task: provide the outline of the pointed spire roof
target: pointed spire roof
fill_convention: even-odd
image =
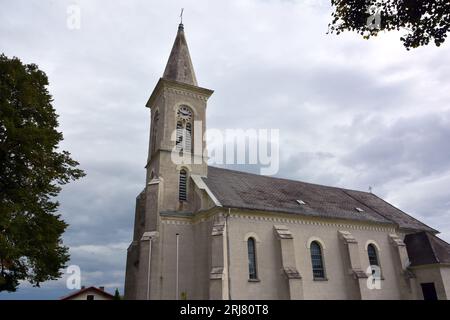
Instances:
[[[163,76],[164,79],[173,80],[184,83],[192,85],[198,86],[194,70],[190,56],[184,32],[184,27],[182,23],[180,23],[178,29],[177,35],[170,54]]]

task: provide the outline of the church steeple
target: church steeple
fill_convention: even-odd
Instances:
[[[164,189],[161,207],[165,210],[187,210],[189,206],[195,204],[192,198],[195,194],[189,192],[190,177],[194,175],[207,177],[207,161],[206,142],[203,135],[206,130],[206,115],[207,101],[214,91],[198,86],[185,37],[183,24],[180,23],[175,41],[172,48],[163,76],[159,80],[146,104],[151,110],[151,125],[149,151],[147,165],[147,183],[149,183],[156,177],[165,183],[160,186]],[[178,189],[181,180],[185,182],[187,195],[183,195]]]
[[[190,56],[184,32],[184,27],[182,23],[180,23],[178,29],[177,35],[170,54],[163,76],[163,79],[174,80],[178,82],[184,83],[192,85],[198,86],[194,70]]]

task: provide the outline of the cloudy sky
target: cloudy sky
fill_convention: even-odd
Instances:
[[[111,292],[116,288],[123,292],[126,249],[132,238],[135,198],[144,185],[149,126],[149,110],[144,106],[158,79],[162,74],[176,33],[180,8],[185,8],[184,21],[186,34],[199,85],[216,90],[208,105],[207,128],[228,129],[271,128],[280,130],[280,169],[277,176],[368,191],[370,185],[375,193],[440,231],[443,239],[450,241],[450,114],[449,43],[406,51],[399,40],[400,34],[382,34],[379,38],[368,41],[350,33],[338,36],[326,34],[331,11],[329,1],[317,0],[143,1],[102,1],[0,0],[0,50],[10,57],[16,56],[26,63],[35,63],[47,73],[64,137],[63,148],[69,150],[87,174],[85,178],[64,188],[59,198],[63,217],[70,224],[63,241],[70,247],[71,263],[81,266],[83,285],[103,285]],[[37,290],[24,283],[14,294],[0,293],[0,299],[54,299],[68,293],[65,278],[47,283]],[[71,29],[69,12],[74,6],[81,11],[80,29]]]

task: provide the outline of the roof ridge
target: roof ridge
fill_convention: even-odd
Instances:
[[[374,194],[372,193],[366,192],[364,191],[346,188],[315,183],[308,182],[280,177],[263,175],[249,172],[237,170],[225,168],[213,166],[209,166],[207,167],[222,170],[235,172],[240,174],[244,174],[256,176],[265,178],[269,179],[273,179],[289,181],[294,182],[306,184],[314,186],[324,187],[333,189],[337,189],[343,191],[351,191],[363,193],[368,194]]]

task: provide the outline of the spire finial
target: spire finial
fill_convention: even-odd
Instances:
[[[183,16],[184,8],[181,9],[180,18],[180,22],[179,26],[182,27],[183,27]]]

